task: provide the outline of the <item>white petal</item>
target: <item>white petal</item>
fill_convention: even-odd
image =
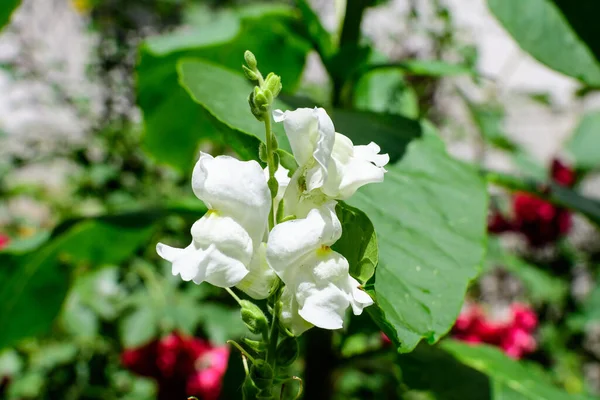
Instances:
[[[313,326],[313,325],[308,322],[301,317],[298,312],[298,304],[294,294],[289,287],[284,287],[282,294],[280,299],[282,303],[281,316],[281,321],[294,335],[298,336]]]
[[[299,316],[309,323],[324,329],[338,329],[343,327],[343,319],[346,311],[350,305],[355,314],[361,314],[364,308],[374,303],[371,297],[359,288],[359,283],[349,275],[349,266],[347,260],[340,254],[330,249],[321,249],[310,255],[304,257],[293,273],[287,275],[286,289],[293,293],[295,302],[290,303],[288,310],[290,314],[287,319],[293,318],[296,307]]]
[[[217,210],[223,214],[231,216],[246,228],[252,238],[259,242],[266,226],[271,204],[270,194],[261,166],[255,161],[248,161],[244,162],[228,156],[220,156],[214,157],[205,153],[201,153],[200,158],[194,168],[192,179],[192,186],[195,194],[211,209]]]
[[[341,237],[341,224],[335,212],[335,202],[332,201],[317,209],[310,210],[306,218],[293,220],[276,225],[270,233],[267,245],[267,262],[287,284],[285,274],[293,272],[294,268],[301,268],[302,258],[311,257],[323,246],[330,246]]]
[[[175,276],[179,274],[184,281],[190,281],[195,278],[198,273],[197,266],[199,262],[198,260],[201,256],[192,243],[186,248],[182,249],[171,247],[162,243],[158,243],[156,247],[157,252],[160,257],[172,263],[172,273]]]
[[[298,288],[296,295],[299,303],[299,315],[305,320],[318,327],[325,329],[339,329],[343,327],[343,319],[345,312],[349,305],[349,301],[343,292],[338,288],[332,284],[322,287],[318,287],[315,283],[309,282],[303,282]],[[304,301],[300,301],[301,296]]]
[[[178,249],[167,246],[161,243],[157,244],[157,251],[160,256],[172,263],[172,271],[174,275],[181,275],[182,279],[186,281],[192,280],[198,284],[205,281],[219,287],[231,287],[239,283],[249,272],[249,267],[253,253],[253,242],[246,230],[232,218],[220,216],[217,212],[211,211],[195,223],[191,229],[193,240],[192,244],[184,249]]]
[[[321,187],[327,178],[327,169],[330,159],[335,139],[335,131],[333,123],[323,108],[300,108],[294,111],[287,111],[283,113],[279,110],[273,113],[276,122],[282,121],[294,155],[300,167],[306,168],[306,187],[310,190]]]
[[[256,250],[250,264],[250,272],[236,287],[255,299],[264,299],[268,297],[277,277],[275,273],[268,265],[266,261],[266,243],[261,243]]]
[[[346,199],[352,196],[356,190],[365,184],[379,182],[383,181],[385,170],[383,167],[389,162],[389,156],[386,154],[378,154],[380,150],[379,146],[372,142],[366,146],[353,146],[351,140],[342,134],[336,133],[336,138],[332,154],[332,161],[329,166],[328,176],[326,181],[322,188],[323,193],[330,197],[340,200]]]

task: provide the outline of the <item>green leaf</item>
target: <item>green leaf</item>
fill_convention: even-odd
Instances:
[[[316,14],[307,0],[297,0],[296,4],[301,13],[307,37],[323,60],[327,60],[334,54],[335,50],[334,41],[332,36],[323,26],[318,15]]]
[[[491,395],[492,391],[490,380],[486,375],[460,362],[450,354],[437,347],[420,344],[412,353],[398,355],[397,362],[401,368],[403,381],[409,388],[417,390],[426,390],[432,392],[437,400],[483,400],[492,399]]]
[[[557,6],[550,0],[487,0],[491,11],[518,43],[520,47],[542,63],[555,70],[580,80],[592,86],[600,86],[600,66],[597,59],[591,49],[581,39]]]
[[[119,328],[120,337],[124,347],[137,347],[146,344],[157,336],[158,332],[158,322],[156,313],[152,305],[153,304],[150,300],[122,319]]]
[[[569,287],[568,283],[535,266],[504,250],[501,245],[498,239],[490,237],[488,241],[488,250],[486,256],[486,268],[501,267],[512,273],[521,279],[527,290],[528,298],[533,302],[539,304],[545,303],[562,304],[565,300],[568,293]]]
[[[188,93],[180,86],[176,66],[180,59],[193,57],[204,59],[240,72],[244,51],[249,49],[254,52],[259,62],[259,68],[264,72],[274,71],[281,76],[284,90],[292,90],[298,83],[309,47],[305,41],[293,31],[298,18],[291,8],[283,6],[251,6],[214,14],[211,22],[188,31],[172,33],[147,40],[140,49],[141,59],[137,69],[138,85],[138,103],[143,112],[146,130],[143,145],[150,155],[160,162],[169,164],[181,171],[187,171],[195,160],[197,146],[203,140],[209,139],[213,142],[232,146],[236,151],[247,152],[242,157],[249,158],[247,150],[252,141],[233,142],[228,128],[220,123],[190,99]],[[240,89],[230,96],[225,101],[245,101],[250,91],[246,82]],[[228,94],[220,91],[213,93],[201,93],[198,98],[219,93],[221,99]],[[251,117],[248,105],[244,104],[243,110]],[[227,85],[227,81],[222,81],[222,85]]]
[[[508,138],[502,127],[504,121],[505,115],[503,107],[498,104],[493,105],[489,104],[478,104],[474,103],[464,96],[463,98],[468,107],[471,116],[484,140],[497,148],[513,152],[519,149],[518,145]]]
[[[535,368],[524,363],[512,359],[507,356],[499,349],[485,345],[471,345],[452,340],[442,342],[441,347],[457,358],[461,362],[489,376],[493,389],[491,399],[540,400],[548,400],[589,399],[583,395],[571,395],[553,386],[550,381]]]
[[[59,312],[69,289],[72,265],[92,265],[117,264],[130,257],[142,244],[147,244],[156,223],[170,213],[190,214],[201,216],[205,211],[204,205],[199,204],[196,209],[185,206],[174,206],[170,208],[151,210],[77,221],[67,221],[55,229],[52,239],[40,248],[25,254],[0,253],[0,324],[3,328],[0,332],[0,348],[6,347],[23,338],[44,333],[48,331]]]
[[[438,60],[427,60],[411,59],[396,63],[392,63],[374,64],[369,67],[370,70],[374,70],[384,68],[393,68],[414,76],[440,77],[464,75],[476,75],[477,72],[465,65],[453,64]]]
[[[266,140],[264,124],[256,120],[250,111],[247,100],[248,95],[252,90],[252,86],[241,74],[237,74],[222,67],[200,60],[183,59],[178,63],[178,70],[181,84],[188,92],[194,101],[198,103],[219,123],[225,136],[224,141],[234,148],[241,157],[247,159],[257,159],[259,143]],[[273,124],[273,130],[277,137],[281,148],[289,151],[290,147],[281,124]],[[274,108],[286,107],[279,102],[275,102]]]
[[[573,29],[581,39],[590,49],[595,55],[597,60],[600,60],[600,42],[597,38],[600,37],[600,28],[596,22],[598,13],[600,12],[600,4],[595,0],[579,0],[575,2],[568,0],[552,0],[559,8]]]
[[[485,250],[487,209],[488,198],[485,184],[473,168],[450,157],[445,151],[443,143],[434,134],[427,132],[424,136],[409,145],[407,153],[399,163],[389,166],[384,182],[367,186],[357,193],[349,202],[367,214],[375,226],[379,247],[379,262],[375,278],[375,294],[380,310],[375,306],[367,308],[378,324],[403,352],[412,350],[423,337],[432,342],[439,340],[452,326],[460,310],[468,283],[478,274]]]
[[[204,303],[199,306],[204,325],[204,328],[210,341],[217,344],[224,344],[227,340],[241,338],[239,337],[248,336],[248,331],[241,318],[239,309],[225,306],[213,303]]]
[[[333,245],[333,249],[343,255],[348,261],[350,265],[350,274],[364,285],[374,274],[378,259],[377,238],[372,224],[368,217],[361,211],[340,201],[336,207],[337,215],[342,224],[342,237]]]
[[[418,97],[414,89],[407,84],[401,71],[387,68],[375,70],[362,75],[355,86],[354,99],[354,107],[361,110],[402,115],[409,118],[417,118],[419,113]]]
[[[2,29],[10,20],[12,14],[15,9],[20,5],[21,1],[19,0],[2,0],[0,7],[0,29]]]
[[[365,145],[375,141],[381,148],[383,153],[388,153],[390,157],[390,162],[392,163],[402,158],[409,143],[422,135],[423,130],[418,121],[398,115],[386,114],[362,111],[355,111],[336,109],[330,114],[335,125],[336,131],[342,133],[350,138],[355,145]]]
[[[584,115],[578,126],[573,134],[566,143],[566,149],[572,159],[576,168],[584,170],[590,170],[600,168],[600,134],[600,112],[594,112]]]

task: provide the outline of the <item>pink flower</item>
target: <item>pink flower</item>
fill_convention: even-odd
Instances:
[[[227,368],[229,356],[229,349],[226,347],[219,347],[213,349],[206,353],[197,361],[200,365],[188,380],[187,385],[188,393],[193,393],[202,394],[202,399],[207,400],[217,400],[221,391],[222,384],[222,380]]]
[[[175,332],[159,340],[156,340],[138,348],[125,350],[121,356],[122,364],[127,368],[140,375],[152,378],[158,382],[158,400],[184,399],[191,395],[203,400],[216,400],[220,394],[221,382],[227,368],[229,349],[225,347],[214,347],[207,341],[192,337],[188,337]]]
[[[515,303],[509,308],[509,318],[495,320],[486,315],[481,307],[475,304],[467,304],[459,316],[452,330],[452,335],[459,340],[469,343],[485,343],[499,347],[510,357],[518,359],[536,350],[536,342],[533,335],[538,323],[537,317],[532,309],[523,304]]]
[[[1,250],[6,247],[7,247],[11,240],[10,241],[10,237],[4,234],[0,234],[0,250]]]

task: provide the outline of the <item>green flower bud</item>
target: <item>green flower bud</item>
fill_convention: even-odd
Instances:
[[[274,152],[278,149],[278,140],[276,136],[276,135],[271,132],[271,141],[272,147]],[[279,164],[279,154],[275,152],[275,156],[277,157],[277,168]]]
[[[254,82],[258,81],[258,77],[256,73],[249,68],[244,65],[242,65],[243,70],[245,75],[250,81]]]
[[[276,171],[279,167],[280,163],[280,158],[278,153],[274,152],[273,155],[273,161]],[[276,144],[277,146],[277,142],[275,140],[274,146],[274,148]],[[275,138],[274,134],[272,137]]]
[[[267,346],[263,341],[259,341],[253,340],[246,338],[242,339],[242,340],[246,346],[247,346],[252,350],[257,353],[262,353],[266,351],[267,350]]]
[[[251,70],[255,71],[257,68],[257,61],[255,55],[251,52],[252,51],[246,50],[244,54],[244,58],[247,65]]]
[[[266,144],[263,142],[261,142],[259,146],[259,158],[262,162],[266,163],[268,162],[268,158]]]
[[[268,363],[263,360],[255,360],[255,361],[250,370],[250,376],[252,380],[256,386],[259,390],[266,389],[270,388],[272,386],[274,377],[274,371]]]
[[[265,113],[258,108],[255,103],[254,96],[255,98],[255,92],[251,92],[248,98],[248,102],[252,113],[258,121],[263,121],[265,116]]]
[[[296,338],[290,337],[285,337],[278,345],[276,351],[276,366],[286,367],[292,364],[298,356],[299,352],[298,342],[297,342]]]
[[[269,102],[268,98],[265,93],[261,90],[257,88],[259,90],[254,92],[254,103],[257,108],[263,112],[267,112],[270,103]]]
[[[279,184],[275,177],[273,177],[269,179],[267,183],[271,194],[271,197],[274,198],[278,195],[277,194],[279,188]]]
[[[265,80],[264,88],[270,91],[275,99],[276,96],[277,97],[281,90],[282,89],[281,78],[277,75],[271,72],[267,76]]]
[[[262,334],[268,332],[269,327],[267,318],[263,312],[258,306],[251,302],[246,300],[240,300],[241,309],[241,313],[242,319],[248,329],[251,333],[258,334]]]

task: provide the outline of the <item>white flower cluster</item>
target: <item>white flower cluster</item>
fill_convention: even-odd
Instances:
[[[157,245],[158,254],[172,263],[173,274],[198,284],[204,281],[220,287],[237,287],[256,299],[267,298],[278,276],[285,285],[281,297],[281,319],[291,332],[298,335],[313,326],[329,329],[341,329],[345,312],[349,306],[357,316],[374,301],[350,275],[348,260],[330,248],[342,235],[342,227],[335,211],[336,202],[350,197],[364,184],[383,181],[388,155],[379,154],[380,148],[374,143],[364,146],[354,146],[350,139],[336,132],[330,118],[322,108],[302,108],[294,111],[274,111],[275,122],[283,122],[295,158],[299,167],[290,179],[286,169],[280,166],[275,176],[280,186],[273,202],[279,215],[295,216],[277,225],[269,232],[268,221],[271,205],[271,198],[264,172],[256,161],[243,162],[227,156],[213,157],[202,152],[193,172],[192,183],[195,195],[204,202],[210,210],[191,227],[192,243],[184,249],[173,248],[161,243]]]

